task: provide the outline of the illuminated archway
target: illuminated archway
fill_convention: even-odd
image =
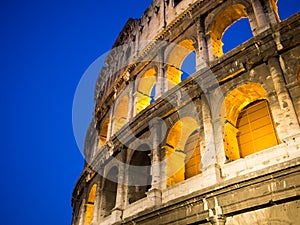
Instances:
[[[250,25],[248,18],[241,18],[233,23],[233,24],[226,29],[222,36],[222,50],[225,54],[226,53],[237,47],[248,40],[253,37],[252,31]]]
[[[272,116],[266,96],[266,91],[259,83],[247,83],[231,91],[226,97],[224,101],[223,108],[225,116],[224,133],[223,139],[224,141],[224,146],[226,157],[230,160],[235,160],[250,154],[273,146],[279,143]],[[246,146],[247,142],[249,145]]]
[[[187,179],[192,177],[200,173],[199,171],[200,167],[201,158],[200,151],[200,141],[199,134],[198,130],[195,130],[188,138],[185,145],[184,150],[185,155],[186,153],[185,162],[185,169],[184,178]]]
[[[136,201],[145,197],[147,192],[151,187],[151,161],[150,156],[149,156],[151,152],[150,150],[145,150],[145,151],[142,149],[149,149],[148,145],[144,144],[138,148],[140,150],[136,150],[133,155],[130,161],[130,166],[128,170],[129,187],[128,188],[128,203],[132,203]]]
[[[195,51],[194,42],[194,41],[190,39],[186,39],[186,40],[181,41],[171,52],[168,59],[167,66],[167,74],[169,83],[168,85],[169,89],[180,83],[182,80],[182,75],[183,73],[182,68],[182,64],[187,57]],[[195,59],[196,55],[194,54],[193,54]]]
[[[225,31],[233,24],[237,21],[243,18],[247,18],[248,16],[244,5],[240,4],[233,4],[235,5],[231,5],[224,10],[215,17],[210,29],[210,35],[213,54],[215,57],[219,57],[223,55],[223,45],[222,38]]]
[[[95,198],[96,194],[97,185],[95,184],[94,184],[91,189],[88,196],[88,200],[86,206],[85,216],[84,225],[88,225],[92,222],[94,211]]]
[[[128,95],[123,95],[118,99],[115,107],[113,121],[113,125],[112,134],[116,133],[127,121],[128,113]]]
[[[166,151],[166,165],[167,185],[170,186],[189,178],[199,173],[200,161],[199,134],[197,130],[199,126],[196,120],[191,117],[183,117],[173,125],[168,134],[165,147]]]
[[[151,102],[154,98],[154,94],[153,92],[155,87],[156,81],[156,71],[154,68],[150,68],[152,69],[147,70],[143,76],[139,79],[137,90],[135,94],[136,96],[136,114],[137,114],[151,104]]]
[[[109,121],[109,117],[107,117],[104,119],[99,132],[99,137],[98,148],[100,148],[106,143],[107,139],[108,131]]]

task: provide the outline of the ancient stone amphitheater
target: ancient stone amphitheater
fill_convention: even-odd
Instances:
[[[84,151],[86,162],[85,167],[76,184],[72,195],[73,216],[72,225],[92,225],[132,224],[155,225],[170,224],[283,225],[300,224],[300,128],[300,12],[281,22],[278,12],[276,0],[155,0],[139,19],[129,19],[120,33],[101,70],[95,89],[95,109],[94,118],[87,132]],[[233,23],[245,17],[251,26],[252,38],[224,54],[222,39],[224,33]],[[188,58],[195,61],[194,71],[187,73],[183,68],[184,61]]]

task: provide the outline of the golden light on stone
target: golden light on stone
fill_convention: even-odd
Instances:
[[[217,14],[216,18],[211,27],[210,34],[212,45],[213,52],[214,56],[219,57],[223,55],[223,48],[222,50],[223,45],[222,41],[222,37],[224,33],[232,24],[240,19],[247,17],[247,13],[244,6],[240,4],[235,4],[230,6],[218,15]]]
[[[88,225],[92,222],[94,210],[94,205],[96,193],[97,186],[98,185],[94,184],[91,189],[88,197],[88,201],[86,205],[86,211],[84,225]]]
[[[231,91],[226,97],[224,101],[223,110],[225,110],[225,117],[223,131],[224,146],[226,155],[230,160],[235,160],[253,153],[273,146],[279,143],[273,120],[266,97],[266,91],[259,83],[247,83]]]
[[[128,95],[126,94],[119,97],[115,106],[113,122],[113,127],[112,134],[116,133],[127,121],[128,107]]]
[[[217,1],[193,1],[183,0],[175,7],[169,2],[155,0],[140,19],[130,19],[121,32],[114,46],[125,46],[121,51],[122,59],[118,59],[113,50],[108,57],[108,65],[101,71],[95,92],[96,112],[87,134],[84,149],[86,160],[85,168],[77,182],[72,195],[73,218],[72,225],[111,224],[227,224],[296,224],[300,221],[298,192],[300,185],[299,176],[300,122],[300,50],[299,43],[300,12],[279,23],[277,5],[277,0]],[[246,16],[254,37],[222,57],[222,36],[231,25]],[[191,78],[183,82],[181,77],[185,78],[187,66],[192,52],[196,65],[196,71]],[[153,38],[149,45],[142,44],[147,38]],[[131,42],[135,39],[135,45],[129,48],[125,45]],[[209,78],[216,79],[216,85],[211,86]],[[115,69],[120,65],[124,65],[124,71]],[[109,82],[103,82],[102,77],[109,77]],[[172,43],[169,45],[161,45],[160,41]],[[96,141],[101,151],[95,151]],[[188,95],[184,96],[182,90],[187,91]],[[197,84],[200,80],[202,89]]]
[[[196,142],[190,140],[190,144],[188,141],[190,137],[197,129],[199,125],[195,119],[191,117],[184,117],[175,123],[170,130],[166,142],[168,146],[165,146],[166,152],[166,165],[167,185],[171,186],[192,176],[192,175],[196,175],[194,164],[199,165],[200,161],[200,149],[198,143],[199,139],[196,135]],[[198,147],[198,149],[195,148]]]
[[[98,148],[99,148],[105,144],[107,140],[108,131],[109,121],[109,117],[107,116],[104,120],[103,124],[101,125],[99,137]]]
[[[136,100],[136,114],[137,114],[144,109],[149,105],[150,105],[152,99],[151,97],[151,93],[154,86],[156,82],[156,71],[154,68],[150,68],[152,69],[147,70],[143,76],[139,79],[139,82],[137,90],[135,94]]]
[[[191,52],[195,50],[194,43],[191,39],[186,39],[177,44],[176,46],[171,52],[168,59],[167,65],[167,71],[169,83],[168,85],[170,89],[171,88],[181,82],[181,78],[182,72],[181,70],[182,64],[184,60]]]

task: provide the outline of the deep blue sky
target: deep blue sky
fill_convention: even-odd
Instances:
[[[1,164],[1,182],[0,191],[2,195],[0,208],[1,224],[18,225],[22,224],[35,225],[57,225],[70,224],[72,213],[70,205],[72,189],[83,167],[83,160],[73,135],[72,120],[72,106],[74,94],[79,80],[91,63],[98,57],[110,49],[118,34],[129,17],[140,17],[152,0],[127,0],[103,1],[95,0],[81,1],[59,0],[39,1],[35,0],[21,1],[12,0],[6,2],[2,1],[0,8],[1,41],[0,45],[1,73],[0,91],[1,101]],[[288,1],[280,0],[279,5],[285,4],[280,11],[281,17],[285,18],[300,10],[300,4],[298,0]],[[92,115],[91,109],[82,120],[87,122]]]

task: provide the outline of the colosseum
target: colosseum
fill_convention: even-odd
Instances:
[[[94,117],[87,131],[84,150],[86,164],[75,186],[72,197],[73,216],[72,225],[119,225],[123,224],[160,225],[170,224],[263,225],[300,225],[300,34],[300,12],[281,22],[275,0],[154,0],[139,19],[129,19],[122,30],[105,60],[105,66],[101,68],[95,90],[95,106]],[[224,32],[240,19],[247,19],[253,35],[250,39],[224,54],[222,39]],[[187,58],[195,62],[192,72],[187,73],[183,65]]]

